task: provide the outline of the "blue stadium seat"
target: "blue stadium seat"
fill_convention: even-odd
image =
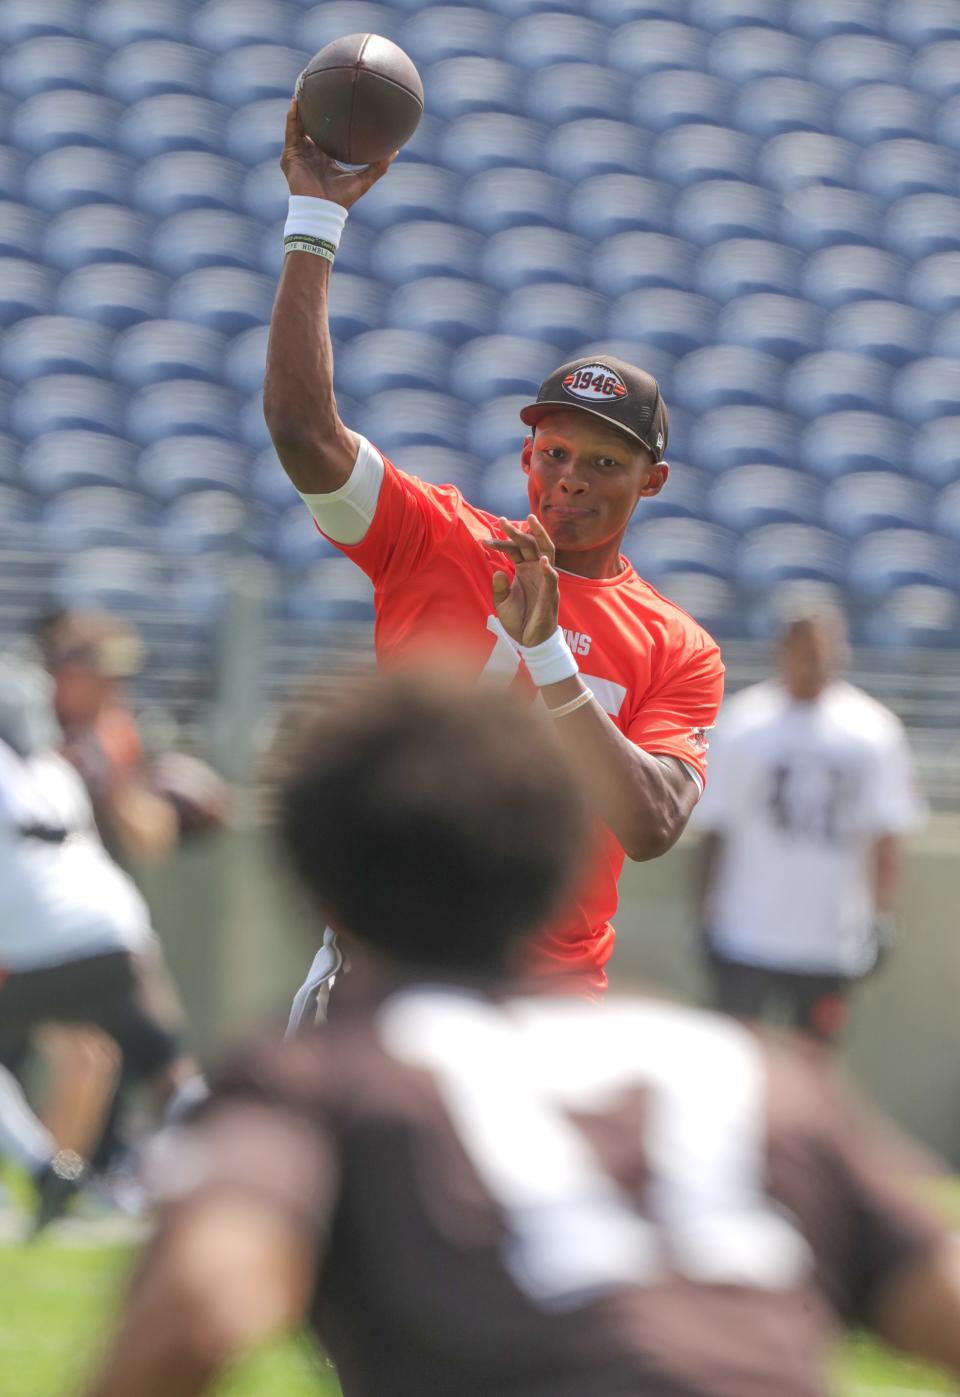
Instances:
[[[797,78],[806,76],[807,46],[798,38],[785,32],[758,26],[747,26],[722,32],[714,38],[710,45],[707,65],[710,71],[738,85],[760,78],[777,77],[790,77]]]
[[[960,607],[955,588],[919,584],[894,589],[881,604],[874,606],[865,620],[865,639],[869,644],[892,647],[941,647],[955,649],[960,645]]]
[[[620,25],[610,37],[607,53],[607,63],[612,67],[621,70],[634,77],[645,77],[662,70],[683,70],[704,71],[706,67],[706,37],[694,27],[671,21],[643,19]]]
[[[0,257],[9,257],[30,259],[41,243],[45,222],[38,211],[12,201],[0,201]]]
[[[96,44],[78,38],[57,36],[41,36],[8,46],[0,60],[0,87],[20,100],[37,93],[67,88],[98,92],[105,56],[104,51]]]
[[[127,263],[109,263],[103,262],[81,268],[66,275],[61,282],[57,294],[56,304],[59,313],[96,320],[115,329],[122,329],[143,320],[156,318],[162,314],[167,281],[156,273]]]
[[[518,67],[493,59],[465,57],[443,60],[433,65],[424,73],[425,102],[428,109],[442,119],[449,121],[475,112],[498,112],[512,115],[522,110],[525,75]]]
[[[752,176],[757,144],[744,133],[719,126],[696,123],[673,128],[661,135],[654,148],[651,164],[652,173],[669,183],[684,187],[709,179],[728,179],[749,180]]]
[[[791,189],[785,197],[781,225],[782,238],[788,243],[809,252],[838,243],[873,245],[883,221],[882,207],[876,199],[866,194],[830,186],[809,184],[805,187]]]
[[[585,7],[591,16],[613,28],[626,23],[642,19],[671,20],[675,18],[677,10],[676,0],[588,0]]]
[[[892,140],[877,143],[865,151],[860,164],[858,183],[863,189],[888,201],[925,193],[951,194],[957,185],[954,163],[940,148],[930,143],[914,140]]]
[[[933,255],[916,264],[907,280],[907,293],[910,303],[933,314],[940,315],[960,307],[960,252],[946,252]]]
[[[931,510],[931,493],[917,482],[891,472],[859,472],[847,475],[831,483],[823,494],[822,502],[823,522],[834,532],[849,539],[858,539],[878,530],[894,528],[926,528]]]
[[[785,192],[803,188],[808,185],[849,185],[853,183],[860,152],[852,143],[837,137],[817,133],[794,131],[775,137],[765,143],[757,159],[757,176],[767,187]]]
[[[58,316],[38,316],[23,320],[6,330],[0,342],[0,373],[11,382],[23,383],[44,375],[75,372],[99,376],[106,373],[113,336],[107,328],[90,322]]]
[[[89,147],[73,146],[51,151],[35,160],[26,171],[24,178],[24,192],[29,202],[52,213],[91,203],[125,204],[128,200],[133,168],[129,159],[116,153]]]
[[[31,38],[47,35],[73,36],[80,31],[83,6],[76,0],[7,0],[0,13],[0,39],[5,44],[15,44]]]
[[[732,86],[719,78],[701,72],[679,69],[652,73],[634,86],[631,94],[629,114],[635,122],[654,131],[667,130],[674,126],[694,122],[723,124],[727,121],[733,93]]]
[[[455,217],[459,182],[453,174],[443,168],[416,163],[397,165],[390,173],[390,177],[377,183],[355,207],[353,216],[362,223],[379,230],[387,229],[399,223],[414,220],[452,221]]]
[[[909,466],[912,475],[937,486],[948,484],[960,479],[960,438],[955,417],[949,417],[927,423],[917,432],[912,434],[909,446]]]
[[[635,522],[645,522],[655,518],[704,518],[707,512],[707,498],[709,479],[705,473],[686,464],[671,460],[668,484],[661,493],[641,502]]]
[[[171,436],[213,436],[233,438],[237,420],[237,399],[228,389],[190,378],[154,382],[134,393],[129,402],[127,416],[127,436],[144,445]]]
[[[0,488],[0,547],[20,549],[33,543],[36,533],[35,527],[38,513],[37,502],[26,492],[3,484]]]
[[[930,513],[932,525],[938,533],[955,540],[960,540],[960,489],[957,481],[943,489],[933,504]]]
[[[430,484],[455,486],[469,502],[473,503],[480,472],[479,462],[460,448],[453,449],[436,445],[409,444],[399,446],[389,457],[398,468]]]
[[[0,259],[0,323],[5,325],[27,316],[44,315],[52,311],[55,285],[55,277],[49,269],[36,263],[23,259],[5,257]]]
[[[65,211],[48,223],[42,239],[43,256],[46,262],[64,272],[71,271],[99,262],[142,264],[148,259],[151,222],[143,215],[129,209],[103,204],[92,204]]]
[[[714,32],[745,26],[765,26],[778,29],[783,18],[783,6],[779,0],[690,0],[688,7],[688,18],[699,27]]]
[[[217,209],[195,209],[175,214],[159,225],[152,240],[150,251],[152,265],[170,276],[176,277],[206,266],[256,268],[260,261],[262,232],[257,224],[245,216]]]
[[[790,133],[823,133],[829,127],[829,111],[822,88],[815,83],[791,77],[768,77],[751,80],[742,86],[733,108],[736,124],[756,137],[768,140]]]
[[[600,65],[581,63],[561,63],[537,70],[529,75],[524,86],[523,108],[527,114],[552,128],[562,124],[592,118],[621,119],[626,109],[629,89],[627,76]]]
[[[448,277],[428,277],[397,289],[390,300],[385,322],[393,327],[418,331],[435,336],[452,346],[476,336],[492,333],[495,324],[497,303],[493,293],[469,279]],[[335,278],[332,284],[335,291],[341,279]]]
[[[529,401],[535,397],[540,384],[557,365],[557,354],[553,348],[536,339],[502,335],[476,337],[456,352],[450,365],[450,388],[460,399],[479,404],[507,395],[526,393]]]
[[[112,48],[118,48],[140,41],[154,39],[181,40],[186,32],[186,7],[182,0],[137,0],[137,5],[131,5],[128,0],[98,0],[86,8],[86,33],[92,38]]]
[[[597,118],[588,118],[561,125],[550,137],[544,156],[545,167],[559,177],[577,181],[593,175],[612,173],[639,174],[646,169],[649,138],[635,126],[626,122]]]
[[[603,65],[608,34],[605,26],[575,14],[537,13],[516,20],[502,37],[502,57],[524,68],[538,70],[552,64],[578,62]],[[437,12],[431,8],[424,17],[432,27]]]
[[[489,7],[497,12],[514,19],[539,11],[554,13],[559,12],[568,12],[577,13],[582,7],[582,0],[487,0]],[[431,0],[396,0],[406,8],[429,7]]]
[[[717,337],[720,341],[760,350],[790,361],[818,347],[821,313],[807,301],[800,298],[758,292],[729,302],[721,311],[717,323]]]
[[[956,549],[954,544],[929,533],[912,529],[898,528],[878,531],[859,540],[850,553],[847,581],[850,589],[863,599],[883,598],[899,588],[910,585],[927,585],[956,588]]]
[[[139,388],[168,380],[198,379],[208,382],[218,382],[225,344],[225,338],[215,331],[195,324],[171,320],[148,320],[125,332],[114,344],[112,356],[114,378],[130,386]]]
[[[741,586],[754,594],[762,594],[785,582],[806,580],[839,584],[843,579],[847,546],[834,535],[811,525],[787,523],[774,523],[759,527],[738,543],[736,573]]]
[[[208,95],[230,107],[239,108],[251,103],[273,98],[291,98],[298,77],[310,56],[303,51],[274,44],[255,44],[225,53],[208,66],[206,89]]]
[[[644,287],[663,287],[685,291],[694,290],[694,258],[689,245],[678,239],[655,233],[634,232],[614,235],[600,243],[591,257],[583,260],[593,286],[603,294],[611,297]]]
[[[288,588],[285,600],[285,614],[292,619],[317,625],[322,627],[372,622],[374,618],[373,586],[365,574],[345,559],[332,557],[314,565],[305,576],[298,576],[295,583]]]
[[[148,503],[140,494],[112,486],[98,485],[77,487],[51,499],[44,509],[41,520],[45,545],[59,556],[102,547],[149,547],[151,543],[151,511]]]
[[[127,486],[133,482],[134,450],[130,443],[117,436],[86,429],[69,429],[47,432],[29,442],[24,449],[21,461],[21,479],[36,494],[54,496],[80,485],[102,485]]]
[[[273,446],[262,451],[252,462],[248,477],[238,473],[237,478],[243,480],[249,479],[249,490],[252,498],[272,513],[279,513],[297,505],[305,514],[307,512],[295,488],[282,467]],[[224,443],[216,443],[218,449],[229,450]],[[150,450],[163,450],[167,444],[163,443]],[[226,473],[231,472],[228,464]],[[171,455],[171,468],[174,459]]]
[[[850,90],[839,99],[833,112],[833,127],[838,134],[868,147],[878,142],[897,139],[925,140],[930,136],[931,112],[929,103],[907,88],[885,84],[868,84]]]
[[[960,311],[955,311],[938,318],[930,347],[935,356],[950,358],[960,358]]]
[[[739,466],[726,471],[713,485],[709,495],[709,513],[714,521],[740,535],[770,524],[816,524],[820,519],[821,488],[803,472],[778,466],[755,464]]]
[[[798,361],[787,374],[783,388],[784,403],[800,417],[813,418],[837,411],[859,410],[884,412],[889,402],[891,371],[882,362],[857,354],[834,351],[827,351],[810,355]]]
[[[624,339],[642,335],[645,342],[674,354],[686,354],[701,347],[712,339],[714,308],[705,298],[690,293],[660,288],[634,291],[618,297],[611,306],[607,326],[609,333]]]
[[[92,607],[139,618],[145,615],[161,613],[168,609],[160,563],[152,553],[130,548],[98,548],[70,556],[58,570],[54,584],[54,597],[64,604],[74,607]]]
[[[19,201],[23,187],[25,170],[29,169],[27,159],[21,152],[8,148],[0,148],[0,198]]]
[[[764,292],[793,295],[797,291],[801,258],[797,252],[778,243],[751,238],[733,238],[706,248],[699,257],[696,268],[697,289],[723,304],[745,294]]]
[[[505,295],[501,301],[497,329],[506,334],[540,339],[562,350],[572,350],[585,336],[596,337],[603,331],[606,306],[605,299],[588,290],[563,283],[546,282],[520,288]]]
[[[250,521],[248,507],[245,501],[233,492],[218,490],[200,490],[180,496],[167,505],[157,531],[160,548],[165,553],[176,555],[204,555],[217,552],[245,552],[245,532]]]
[[[467,448],[482,462],[493,461],[512,454],[517,462],[517,470],[520,474],[519,457],[521,448],[528,430],[520,420],[519,412],[530,400],[529,395],[525,393],[504,396],[490,401],[469,415],[467,423]]]
[[[464,187],[460,203],[459,215],[465,225],[488,235],[508,228],[541,224],[556,226],[562,224],[570,187],[563,181],[538,171],[515,168],[490,169],[473,177]]]
[[[686,356],[677,363],[673,371],[672,395],[668,400],[672,407],[674,402],[696,415],[701,415],[719,407],[740,405],[776,408],[781,404],[780,386],[784,366],[780,360],[762,352],[732,345],[711,345]]]
[[[497,166],[506,165],[537,168],[541,162],[546,134],[542,126],[524,117],[498,112],[477,112],[462,116],[444,126],[438,145],[438,157],[444,165],[466,177]]]
[[[656,583],[675,572],[706,574],[713,577],[730,578],[735,565],[735,542],[733,536],[724,529],[701,520],[680,517],[652,519],[644,523],[641,513],[640,521],[630,528],[624,540],[623,552],[643,577]]]
[[[316,562],[320,558],[336,556],[334,545],[321,535],[301,500],[281,512],[275,523],[270,541],[270,550],[273,557],[283,566],[290,569]]]
[[[282,147],[286,113],[289,103],[283,99],[274,98],[252,103],[231,114],[225,125],[225,138],[218,143],[234,159],[248,166],[270,160],[278,161]],[[218,112],[225,110],[211,103],[213,110]]]
[[[893,365],[901,365],[923,354],[929,342],[929,317],[910,307],[889,301],[871,300],[851,304],[833,312],[824,324],[823,341],[825,348],[865,354]]]
[[[222,380],[236,391],[248,395],[262,389],[265,369],[267,341],[269,332],[267,326],[257,326],[235,336],[228,344],[223,360],[222,369]]]
[[[167,313],[170,318],[184,320],[232,335],[269,321],[275,290],[274,284],[267,278],[252,272],[226,267],[209,267],[190,272],[172,284],[167,301]],[[334,281],[330,304],[339,293],[336,288],[343,285],[345,276]]]
[[[135,474],[140,490],[158,500],[169,501],[197,491],[220,490],[246,494],[249,469],[249,456],[237,443],[213,436],[177,435],[154,441],[141,452],[135,463]],[[290,484],[274,456],[276,468],[285,483]]]
[[[663,185],[639,176],[608,174],[593,176],[580,182],[572,191],[566,205],[566,224],[572,231],[589,239],[599,241],[619,233],[634,231],[665,232],[669,230],[673,191]]]
[[[898,414],[906,420],[918,425],[940,418],[960,415],[960,360],[952,358],[925,358],[917,360],[901,369],[894,383],[891,402]]]
[[[22,438],[29,439],[51,432],[80,430],[123,435],[123,396],[117,386],[100,378],[77,374],[56,374],[35,379],[21,388],[11,404],[10,417],[13,428]]]
[[[960,150],[960,94],[937,104],[935,126],[936,139],[943,145],[953,150]]]
[[[676,571],[672,571],[666,582],[669,598],[695,619],[716,639],[721,640],[740,635],[741,621],[735,586],[726,581],[710,574]]]
[[[295,15],[289,41],[312,55],[335,39],[350,33],[365,32],[374,33],[396,40],[399,36],[402,15],[394,5],[370,3],[366,0],[326,0],[303,13]]]
[[[177,151],[197,151],[220,154],[224,146],[225,136],[232,141],[238,118],[228,124],[226,107],[201,97],[167,93],[139,101],[125,111],[117,132],[117,142],[120,148],[139,161],[148,161],[155,157]],[[254,158],[241,155],[244,160]]]
[[[116,104],[103,97],[80,91],[63,90],[36,94],[20,104],[11,115],[8,138],[21,149],[39,155],[62,147],[87,145],[111,148],[117,135],[118,123],[118,109]]]
[[[164,93],[204,95],[210,59],[204,51],[188,45],[160,39],[148,39],[128,44],[113,54],[102,68],[102,83],[105,93],[129,105]]]
[[[736,467],[750,465],[772,465],[792,467],[796,465],[796,423],[784,413],[763,407],[734,405],[716,408],[698,418],[691,434],[689,454],[694,464],[717,476]]]
[[[390,284],[404,285],[424,277],[447,276],[470,277],[476,270],[484,243],[481,235],[458,224],[416,221],[385,230],[376,240],[370,252],[371,270],[382,280]],[[355,227],[349,227],[344,238],[344,247]]]
[[[285,179],[277,161],[272,159],[262,162],[249,171],[243,185],[243,207],[248,214],[267,224],[282,223],[285,219],[288,207],[289,191]]]
[[[516,445],[484,469],[478,480],[472,503],[496,516],[516,520],[523,520],[530,511],[527,477],[523,473],[520,463],[520,447],[523,438],[519,438]]]
[[[436,390],[445,387],[450,359],[449,347],[440,340],[425,334],[398,329],[373,330],[355,337],[336,358],[336,385],[357,399],[370,399],[394,389]]]
[[[942,101],[960,92],[960,40],[951,39],[926,46],[917,56],[910,73],[911,86]]]
[[[912,0],[909,5],[889,7],[886,19],[887,32],[892,39],[912,47],[921,48],[944,39],[960,39],[960,14],[951,0]]]
[[[843,611],[846,599],[842,587],[824,579],[799,578],[776,582],[763,594],[749,598],[738,597],[736,607],[737,617],[745,617],[745,621],[735,633],[739,637],[746,633],[752,638],[770,643],[782,635],[784,624],[798,614],[809,614],[830,610]]]
[[[885,6],[882,0],[825,0],[805,0],[801,6],[787,6],[789,26],[797,33],[811,40],[818,40],[845,33],[876,35],[883,32],[883,13]]]
[[[506,291],[543,281],[581,285],[587,280],[591,257],[589,244],[571,234],[537,226],[509,228],[487,239],[478,269],[486,283]]]
[[[809,53],[809,70],[811,75],[828,88],[844,91],[859,85],[872,83],[899,84],[905,80],[909,55],[897,45],[876,36],[846,33],[832,36],[819,42]]]
[[[11,437],[5,434],[0,434],[0,483],[9,484],[20,480],[19,460],[21,454],[19,444]]]
[[[224,52],[250,44],[267,44],[283,42],[287,35],[292,18],[290,6],[278,0],[209,0],[192,13],[189,26],[190,41],[214,52]]]
[[[900,300],[902,291],[905,267],[899,259],[876,248],[836,245],[815,253],[809,258],[803,271],[802,286],[804,294],[819,305],[832,310],[855,301],[881,299]]]
[[[860,411],[846,411],[827,415],[809,424],[795,444],[796,459],[811,473],[829,480],[852,472],[881,470],[902,471],[909,444],[909,434],[905,426],[892,418],[879,414]]]
[[[155,157],[139,171],[134,181],[134,201],[138,207],[158,218],[165,218],[194,209],[223,209],[235,211],[242,207],[242,167],[236,162],[202,152],[178,151]]]
[[[751,237],[769,239],[776,236],[777,220],[777,205],[767,192],[751,184],[730,180],[710,180],[681,192],[677,199],[673,219],[675,230],[690,241],[701,246],[708,246],[726,238]]]

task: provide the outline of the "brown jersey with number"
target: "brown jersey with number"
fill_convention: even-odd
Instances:
[[[896,1186],[898,1138],[844,1091],[826,1057],[770,1047],[731,1021],[651,999],[613,999],[604,1007],[560,999],[499,999],[447,986],[405,985],[366,1003],[340,1003],[334,1022],[303,1039],[253,1049],[221,1076],[210,1103],[185,1140],[193,1179],[200,1151],[205,1182],[248,1190],[293,1213],[316,1242],[317,1285],[309,1319],[337,1367],[345,1397],[772,1397],[814,1397],[825,1392],[822,1358],[843,1323],[869,1323],[875,1298],[899,1268],[939,1241],[940,1231]]]

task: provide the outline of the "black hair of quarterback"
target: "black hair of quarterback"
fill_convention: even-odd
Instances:
[[[405,674],[354,685],[307,727],[293,754],[293,771],[280,792],[279,821],[281,839],[301,878],[330,922],[395,958],[427,969],[484,973],[498,970],[510,945],[543,925],[578,869],[588,836],[583,800],[548,719],[501,691],[436,676],[426,679]]]

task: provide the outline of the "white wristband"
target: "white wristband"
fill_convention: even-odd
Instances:
[[[318,239],[337,248],[348,216],[348,210],[339,204],[319,197],[290,195],[288,213],[284,229],[284,238],[299,236]]]
[[[557,683],[574,676],[579,672],[578,665],[564,637],[562,630],[559,626],[549,638],[538,645],[530,647],[519,645],[518,650],[535,685],[540,688]]]

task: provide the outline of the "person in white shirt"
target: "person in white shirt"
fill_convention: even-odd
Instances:
[[[694,819],[703,836],[700,848],[700,912],[715,1007],[740,1017],[776,1020],[828,1041],[836,1037],[845,1022],[851,988],[874,969],[890,941],[902,872],[905,835],[920,821],[923,808],[914,786],[909,751],[901,722],[888,709],[839,677],[847,645],[842,618],[833,612],[801,616],[787,624],[780,641],[778,677],[744,690],[725,704],[711,742],[711,778]]]
[[[196,1070],[182,1045],[177,1005],[171,999],[147,907],[133,881],[109,856],[98,836],[87,791],[76,769],[54,750],[58,732],[52,708],[52,683],[42,670],[18,656],[0,655],[0,1060],[13,1061],[34,1030],[49,1023],[95,1026],[118,1046],[127,1075],[151,1085],[162,1103]],[[73,1159],[69,1176],[59,1182],[74,1184],[81,1170]],[[49,1181],[57,1202],[71,1192]]]

